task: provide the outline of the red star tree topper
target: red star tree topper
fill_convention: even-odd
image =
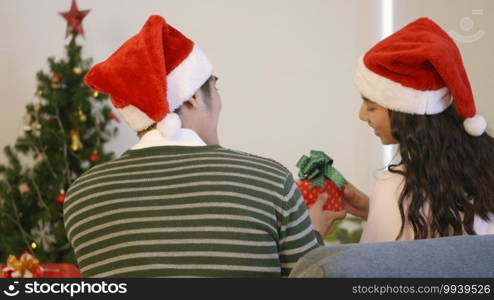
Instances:
[[[62,17],[66,19],[67,23],[66,37],[68,37],[71,33],[75,35],[80,34],[84,37],[84,33],[82,25],[82,21],[86,15],[91,11],[89,10],[79,10],[77,5],[76,0],[72,0],[72,2],[70,10],[66,12],[61,12],[59,13]]]

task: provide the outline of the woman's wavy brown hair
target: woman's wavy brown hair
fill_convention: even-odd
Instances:
[[[473,228],[474,216],[477,215],[484,220],[488,220],[488,212],[494,213],[494,138],[485,133],[478,137],[472,136],[465,132],[462,124],[463,120],[452,104],[448,109],[437,115],[413,115],[389,110],[393,137],[399,142],[400,163],[387,167],[390,172],[402,174],[405,178],[404,187],[399,199],[399,206],[402,223],[397,239],[402,236],[406,218],[413,227],[415,239],[444,236],[468,234],[472,235],[476,234]],[[429,218],[423,215],[422,208],[427,201],[429,205],[431,214]],[[409,199],[409,205],[405,217],[404,200]],[[401,164],[404,168],[395,168]]]

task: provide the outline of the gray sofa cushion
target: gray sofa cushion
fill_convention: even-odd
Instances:
[[[482,235],[478,236],[458,236],[424,240],[404,241],[361,244],[345,244],[324,246],[310,252],[300,259],[292,271],[289,277],[437,277],[494,277],[494,235]]]

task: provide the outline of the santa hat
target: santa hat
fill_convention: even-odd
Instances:
[[[463,124],[466,131],[471,135],[479,136],[486,130],[486,120],[481,116],[476,114],[476,109],[471,88],[462,60],[459,50],[449,35],[430,19],[426,18],[420,18],[378,43],[361,58],[355,76],[355,83],[363,96],[389,109],[406,113],[423,115],[436,114],[445,110],[454,101],[457,111],[465,120]]]
[[[122,114],[127,123],[136,131],[142,131],[157,122],[160,133],[172,140],[174,135],[181,126],[180,118],[173,111],[179,107],[192,96],[212,74],[212,65],[202,50],[193,42],[167,23],[161,16],[153,15],[146,22],[139,33],[129,39],[114,53],[106,60],[92,67],[83,79],[90,88],[110,95],[112,103]]]

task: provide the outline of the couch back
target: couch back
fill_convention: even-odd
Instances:
[[[480,235],[478,236],[459,236],[422,240],[358,244],[341,244],[324,246],[310,252],[300,259],[292,271],[289,277],[387,277],[391,278],[400,277],[494,277],[494,235]]]

